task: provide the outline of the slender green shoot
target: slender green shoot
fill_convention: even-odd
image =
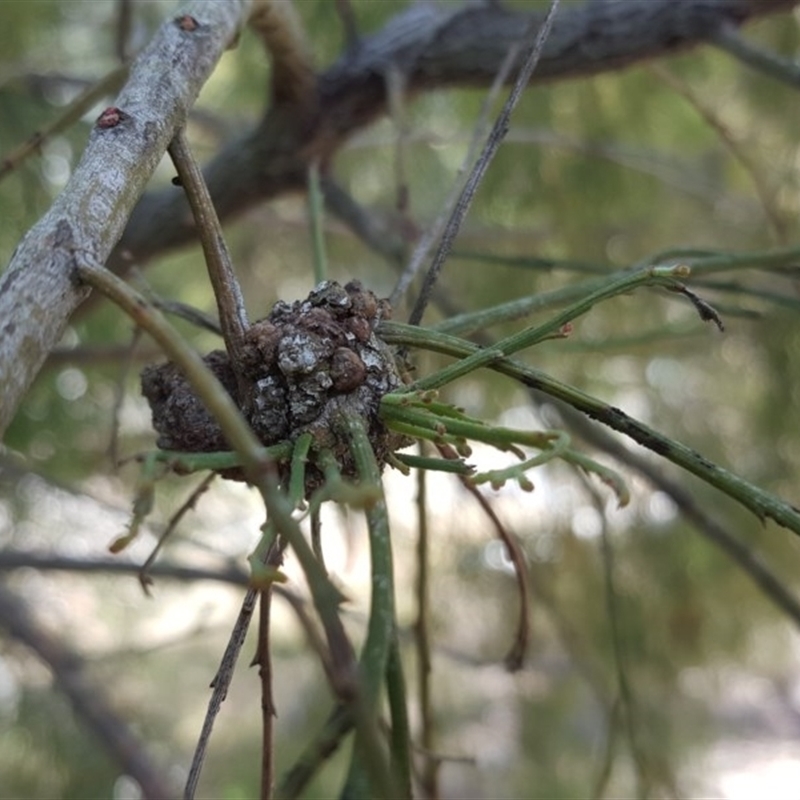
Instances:
[[[304,433],[299,437],[295,443],[291,461],[289,487],[289,497],[296,507],[302,507],[305,493],[306,464],[308,460],[308,456],[313,440],[313,436],[309,433]]]
[[[623,275],[604,284],[544,323],[526,329],[503,339],[492,346],[475,352],[452,365],[414,382],[407,387],[406,391],[439,388],[483,366],[490,365],[494,360],[506,357],[560,333],[573,320],[586,313],[597,303],[644,286],[659,286],[676,291],[686,291],[677,279],[689,276],[688,267],[680,265],[671,267],[652,267]]]
[[[542,392],[564,402],[592,418],[622,433],[693,474],[746,507],[761,519],[771,518],[780,525],[800,535],[800,510],[785,501],[712,462],[689,447],[660,433],[622,411],[570,385],[553,378],[545,373],[505,357],[496,357],[484,365],[518,381],[523,385]],[[474,344],[455,337],[413,326],[384,322],[378,327],[382,339],[388,343],[412,347],[418,347],[462,359],[462,363],[487,351]]]
[[[371,602],[366,636],[359,662],[361,711],[365,720],[357,720],[356,741],[348,774],[342,796],[348,798],[373,798],[379,790],[388,798],[408,797],[407,793],[398,794],[397,782],[383,756],[380,742],[367,735],[371,729],[377,730],[380,690],[386,678],[392,650],[397,647],[394,596],[394,577],[388,513],[382,491],[381,474],[367,432],[361,419],[349,414],[341,421],[351,440],[351,446],[361,482],[381,488],[381,497],[367,511],[371,564]],[[405,705],[405,700],[399,656],[395,653],[392,669],[392,706],[394,713],[399,713],[396,707],[399,702]],[[406,774],[403,783],[410,786],[410,774]],[[401,758],[409,769],[408,755]],[[407,721],[404,726],[407,738]],[[395,759],[402,754],[394,753]]]

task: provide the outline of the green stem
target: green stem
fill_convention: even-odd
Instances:
[[[353,716],[348,706],[338,705],[329,716],[322,729],[312,742],[308,745],[291,768],[287,772],[278,784],[274,794],[275,800],[292,800],[300,795],[324,762],[338,749],[344,738],[353,728]]]
[[[305,493],[305,482],[306,466],[308,459],[308,455],[313,439],[313,435],[307,432],[300,435],[295,443],[291,461],[289,487],[289,495],[295,507],[301,506]]]
[[[464,258],[480,258],[492,262],[536,268],[552,268],[577,269],[583,272],[603,274],[601,278],[594,278],[510,301],[488,308],[452,316],[432,326],[436,330],[456,335],[463,335],[478,330],[483,330],[493,325],[518,319],[532,313],[565,304],[596,290],[622,275],[631,275],[630,269],[615,273],[610,266],[587,264],[565,260],[551,259],[492,257],[488,254],[458,254]],[[774,269],[794,265],[800,256],[800,248],[792,247],[766,251],[734,254],[683,248],[667,250],[645,258],[635,268],[642,269],[667,262],[679,261],[689,266],[693,277],[744,268]],[[748,289],[749,293],[758,296],[757,291]],[[703,286],[702,282],[696,281],[696,286]]]
[[[666,250],[649,258],[643,263],[648,264],[664,263],[664,261],[680,259],[682,263],[689,265],[693,275],[706,275],[729,270],[743,268],[770,269],[793,266],[800,257],[800,247],[775,248],[770,250],[745,253],[715,253],[704,255],[692,255],[693,251],[687,251],[680,249]]]
[[[468,476],[474,473],[474,468],[464,463],[463,461],[454,459],[446,459],[402,453],[394,453],[393,458],[406,466],[422,470],[433,470]]]
[[[595,278],[575,283],[549,291],[537,293],[473,312],[469,312],[453,316],[434,325],[433,329],[454,335],[463,335],[479,330],[484,330],[494,325],[519,319],[533,313],[568,303],[596,290],[608,282],[609,275],[599,278]]]
[[[156,308],[146,298],[104,267],[83,262],[77,265],[77,272],[82,281],[104,294],[124,310],[132,319],[152,336],[170,359],[178,365],[207,409],[218,422],[228,442],[238,454],[245,469],[257,472],[263,469],[265,461],[264,448],[255,436],[231,397],[200,356]]]
[[[377,730],[380,690],[386,676],[392,643],[396,634],[393,579],[393,569],[388,512],[381,492],[381,498],[367,510],[371,565],[371,604],[366,636],[360,659],[360,710],[372,730]],[[381,788],[391,798],[398,797],[391,772],[379,745],[357,719],[356,742],[342,796],[347,798],[374,797],[376,789]],[[365,428],[361,419],[348,414],[342,421],[351,441],[351,447],[361,482],[381,487],[381,473]],[[370,778],[379,784],[372,787]]]
[[[188,473],[209,470],[214,472],[243,466],[242,456],[233,451],[224,451],[204,453],[195,453],[179,451],[159,450],[152,453],[154,460],[160,462],[165,462],[170,469],[183,473]],[[276,462],[284,461],[289,458],[293,449],[291,442],[283,442],[276,445],[262,448],[262,457]]]
[[[398,782],[401,790],[401,798],[412,798],[411,777],[412,771],[410,726],[408,715],[406,687],[397,633],[395,629],[392,636],[386,672],[386,682],[391,722],[391,737],[390,741],[392,773]]]
[[[770,493],[715,464],[685,445],[661,434],[620,410],[574,387],[559,381],[542,372],[506,358],[495,358],[485,366],[520,381],[524,385],[561,400],[592,418],[628,436],[644,446],[685,469],[740,503],[761,519],[770,518],[800,536],[800,510]],[[462,364],[473,356],[483,352],[478,346],[455,337],[412,326],[383,322],[378,329],[380,337],[389,344],[418,347],[463,359]],[[381,410],[383,415],[384,403],[391,394],[382,399]]]
[[[407,403],[407,394],[386,394],[381,403],[381,417],[389,424],[396,422],[413,425],[422,430],[428,429],[435,434],[445,435],[486,443],[500,449],[507,449],[515,444],[551,450],[554,441],[563,439],[565,435],[561,432],[547,431],[526,431],[497,426],[488,425],[482,421],[464,416],[460,418],[449,416],[445,418],[429,412],[423,407],[415,406]]]
[[[586,313],[597,303],[643,286],[662,286],[675,289],[677,283],[676,278],[684,277],[688,274],[685,267],[652,267],[623,275],[607,282],[602,286],[568,307],[543,324],[531,327],[503,339],[492,346],[475,351],[458,362],[406,387],[406,391],[437,389],[481,367],[489,365],[495,360],[514,354],[556,334],[572,320]]]
[[[430,639],[430,570],[427,473],[422,469],[418,471],[416,504],[418,536],[416,550],[417,575],[416,584],[417,613],[414,628],[414,638],[416,649],[418,696],[417,706],[419,716],[420,742],[424,752],[420,776],[421,789],[426,797],[433,798],[438,797],[438,760],[432,756],[434,749],[434,719],[432,707],[431,675],[432,665]],[[424,444],[419,444],[420,453],[424,453]]]

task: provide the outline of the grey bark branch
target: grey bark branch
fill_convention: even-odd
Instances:
[[[530,23],[532,14],[508,10],[499,5],[470,5],[455,9],[419,3],[396,17],[377,33],[364,39],[318,76],[318,108],[315,119],[293,114],[283,106],[269,110],[254,129],[228,144],[207,166],[204,173],[220,218],[224,220],[278,194],[304,190],[308,164],[314,159],[328,163],[349,136],[387,112],[388,96],[386,74],[389,67],[400,71],[410,93],[457,86],[490,86],[508,50]],[[723,26],[736,28],[750,19],[792,8],[798,0],[610,0],[562,9],[531,83],[590,75],[622,68],[646,59],[668,55],[712,40]],[[118,250],[109,266],[123,268],[120,255],[124,249],[140,263],[165,250],[186,243],[193,235],[186,223],[185,202],[179,193],[169,191],[147,194],[135,210]]]
[[[45,216],[24,236],[0,282],[0,437],[49,351],[57,344],[71,314],[89,293],[74,277],[77,260],[104,264],[123,232],[129,216],[178,127],[182,125],[190,108],[221,54],[234,38],[250,4],[245,0],[228,0],[212,3],[197,1],[183,5],[178,15],[189,15],[200,24],[180,26],[175,19],[165,22],[147,48],[139,56],[114,106],[124,115],[107,114],[105,123],[94,126],[88,146],[68,185]]]
[[[220,53],[244,16],[247,0],[190,3],[182,10],[206,24],[192,34],[167,23],[137,61],[117,104],[131,116],[115,129],[93,131],[88,147],[68,186],[47,215],[25,237],[0,282],[0,437],[50,349],[57,343],[70,315],[87,294],[71,277],[78,256],[121,269],[133,259],[140,263],[194,238],[194,228],[184,197],[178,189],[148,194],[134,204]],[[459,7],[414,4],[375,35],[363,39],[317,78],[317,106],[313,117],[280,103],[268,111],[255,129],[225,147],[204,171],[219,217],[224,220],[278,194],[304,190],[308,166],[312,161],[329,162],[348,137],[387,111],[386,69],[400,69],[410,93],[444,87],[489,85],[507,51],[532,17],[494,4]],[[749,19],[791,9],[799,0],[610,0],[563,9],[533,77],[534,82],[600,73],[712,41],[723,26],[739,26]]]

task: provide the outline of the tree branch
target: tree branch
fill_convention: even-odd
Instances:
[[[220,54],[233,37],[249,3],[245,0],[210,3],[196,0],[182,10],[201,24],[187,31],[173,21],[166,23],[138,59],[116,105],[126,113],[113,127],[94,129],[87,150],[68,185],[46,216],[25,237],[0,281],[0,432],[1,436],[46,356],[58,341],[69,317],[89,291],[73,280],[74,253],[85,250],[93,263],[105,263],[119,270],[194,239],[195,232],[184,196],[176,188],[146,194],[130,213],[162,154]],[[278,194],[304,190],[309,163],[328,163],[348,137],[386,112],[388,99],[387,70],[399,70],[410,93],[445,87],[489,85],[507,51],[531,20],[532,14],[513,11],[495,3],[454,8],[415,3],[371,37],[363,38],[317,78],[317,105],[313,116],[286,103],[275,104],[252,131],[229,143],[205,169],[206,181],[222,221]],[[569,7],[560,15],[534,75],[534,82],[597,74],[715,40],[721,28],[734,28],[754,18],[791,9],[799,0],[608,0]]]
[[[270,108],[253,130],[229,143],[209,164],[204,173],[219,215],[223,221],[263,201],[287,192],[303,191],[309,162],[328,163],[349,137],[387,112],[389,99],[388,70],[399,70],[410,94],[450,87],[489,86],[507,53],[537,14],[509,10],[498,4],[470,4],[455,10],[448,5],[413,4],[373,35],[363,38],[317,78],[318,104],[315,118],[293,114],[282,105]],[[716,39],[720,28],[733,29],[753,18],[791,9],[798,0],[609,0],[564,8],[556,21],[534,75],[531,84],[597,74],[623,68],[647,59],[669,55]],[[110,267],[123,269],[122,250],[130,251],[139,263],[190,240],[193,231],[185,224],[185,203],[177,191],[147,193],[136,209]],[[517,77],[513,70],[509,82]]]
[[[58,343],[69,317],[90,291],[74,277],[76,254],[81,253],[95,263],[104,263],[122,234],[129,215],[170,142],[224,49],[230,44],[249,4],[244,0],[209,3],[196,0],[183,6],[179,16],[164,23],[148,47],[137,57],[128,81],[113,106],[101,115],[90,136],[88,147],[65,189],[48,212],[24,237],[0,281],[0,386],[0,436],[4,432],[18,404],[51,349]]]

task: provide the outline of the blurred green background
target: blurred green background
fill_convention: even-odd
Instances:
[[[796,629],[733,563],[679,515],[669,498],[628,472],[633,501],[621,511],[605,489],[557,465],[533,474],[532,496],[507,488],[492,496],[498,512],[525,547],[535,588],[533,645],[525,669],[511,676],[501,665],[516,616],[515,582],[484,518],[454,480],[430,479],[433,686],[442,797],[508,798],[652,797],[793,797],[800,782],[800,642]],[[583,279],[571,261],[611,273],[667,248],[756,252],[799,242],[800,108],[794,91],[708,46],[666,60],[596,77],[534,87],[519,104],[506,142],[489,170],[442,278],[442,287],[458,309],[472,310]],[[723,314],[725,334],[699,321],[689,304],[651,291],[617,298],[580,319],[569,339],[546,342],[524,356],[531,364],[603,398],[789,501],[800,502],[800,335],[797,282],[788,272],[739,271],[700,291]],[[7,436],[0,466],[0,547],[91,559],[123,530],[136,482],[135,466],[112,470],[108,452],[120,384],[120,453],[128,456],[154,443],[135,368],[124,370],[124,358],[97,358],[96,347],[128,346],[132,324],[105,302],[68,329],[62,354],[43,370]],[[89,674],[178,783],[195,743],[214,672],[242,593],[221,583],[157,581],[153,598],[144,597],[134,577],[56,573],[30,568],[3,573],[2,581],[27,600],[39,620],[87,659]],[[116,2],[5,2],[0,5],[0,155],[59,114],[77,91],[114,68]],[[0,797],[128,798],[137,794],[54,688],[48,671],[18,642],[0,639]],[[335,177],[367,210],[423,229],[435,219],[463,157],[485,92],[447,89],[418,97],[408,106],[407,220],[397,210],[396,125],[385,119],[352,138],[332,165]],[[257,208],[225,227],[252,318],[264,315],[275,301],[304,296],[313,285],[305,198],[289,195]],[[270,59],[247,31],[236,49],[226,54],[202,94],[188,131],[202,159],[259,118],[265,102]],[[285,769],[321,723],[331,703],[323,674],[292,616],[278,605],[275,637],[278,766]],[[52,140],[0,184],[0,263],[7,263],[22,234],[44,213],[70,175],[101,105],[79,125]],[[261,525],[257,501],[242,487],[217,483],[182,524],[167,560],[213,567],[245,560]],[[260,743],[258,678],[245,667],[247,651],[219,721],[199,797],[255,797]],[[702,508],[767,562],[791,591],[799,590],[800,552],[793,534],[758,520],[693,478],[680,476]],[[361,635],[369,589],[362,522],[332,510],[325,519],[331,570],[353,601],[346,621],[356,639]],[[473,413],[521,427],[552,419],[553,409],[530,410],[527,394],[507,380],[481,373],[455,384],[447,396]],[[399,610],[406,635],[414,616],[415,479],[387,475],[396,539]],[[155,260],[134,282],[212,313],[215,305],[195,246]],[[389,295],[397,274],[341,223],[328,217],[325,230],[332,278],[359,278],[380,295]],[[617,685],[600,536],[604,526],[613,554],[620,643],[632,700],[634,737],[612,710]],[[321,69],[341,52],[344,39],[331,2],[296,2]],[[796,17],[788,13],[747,26],[746,37],[791,59],[800,41]],[[130,555],[142,561],[166,520],[198,481],[174,478],[161,487],[152,526]],[[131,42],[140,47],[173,7],[172,2],[133,3]],[[360,29],[372,32],[405,6],[404,2],[354,0]],[[307,796],[333,797],[345,763],[340,754],[321,775]],[[565,260],[562,269],[499,263],[499,256]],[[219,346],[214,336],[177,323],[201,350]],[[412,696],[417,682],[409,633],[407,657]],[[153,181],[166,184],[173,172],[165,163]],[[478,451],[473,460],[487,466],[495,455]],[[675,89],[676,80],[693,94],[693,103]],[[440,362],[421,356],[420,372]]]

